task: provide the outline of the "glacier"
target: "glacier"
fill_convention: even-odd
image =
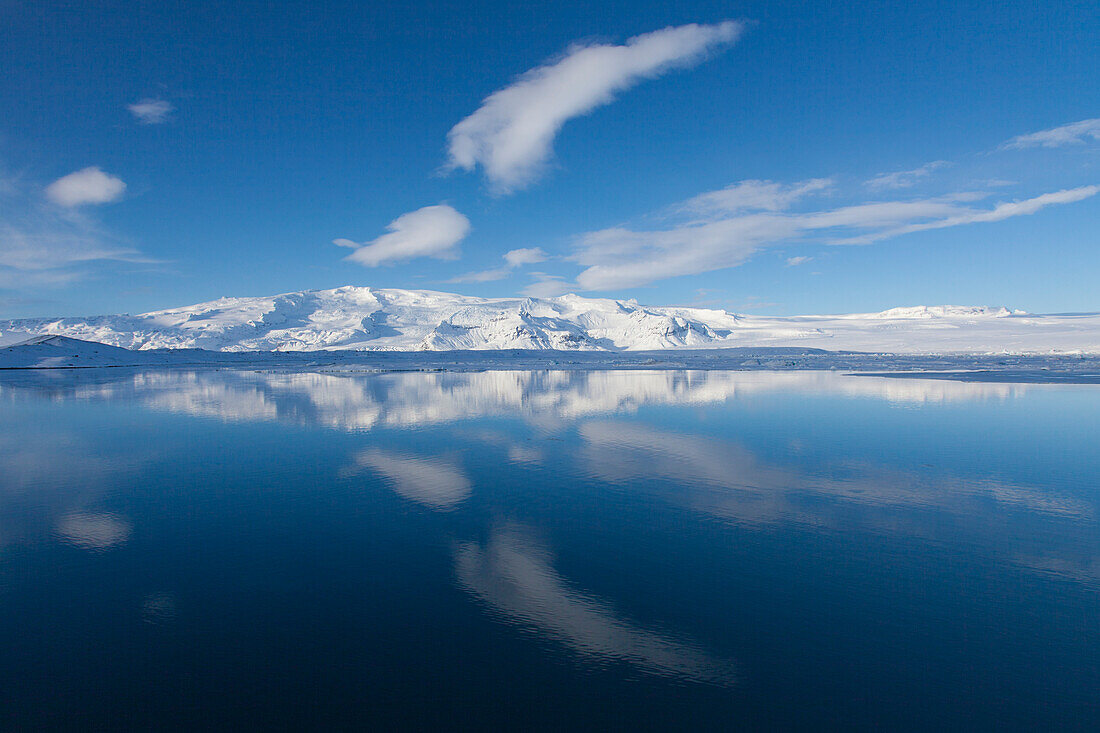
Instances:
[[[646,351],[740,347],[780,347],[905,354],[1100,354],[1100,313],[1037,315],[1002,307],[926,306],[895,308],[876,313],[838,315],[764,316],[685,306],[646,306],[633,301],[583,297],[573,294],[550,298],[484,298],[426,290],[379,289],[359,285],[324,290],[308,290],[263,297],[226,297],[200,304],[131,315],[0,320],[0,348],[43,336],[60,336],[133,350],[188,349],[228,352],[345,350],[350,351],[452,351],[465,350]]]

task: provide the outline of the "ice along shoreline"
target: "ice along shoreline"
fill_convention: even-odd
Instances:
[[[224,352],[193,349],[132,350],[59,336],[43,336],[0,350],[0,371],[117,368],[198,369],[221,368],[329,371],[342,372],[369,371],[602,370],[779,370],[842,371],[858,375],[998,382],[1100,384],[1100,355],[1088,354],[896,354],[786,347],[745,347],[613,352],[510,349],[506,350],[397,351]]]

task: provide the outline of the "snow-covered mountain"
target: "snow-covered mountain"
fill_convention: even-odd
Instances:
[[[0,320],[0,347],[42,335],[58,335],[132,349],[195,348],[223,351],[534,349],[583,350],[645,350],[739,346],[788,346],[901,353],[944,352],[990,353],[1100,352],[1100,314],[1033,315],[1001,308],[947,306],[896,308],[879,313],[825,316],[752,316],[705,308],[640,306],[637,302],[579,297],[488,299],[432,291],[385,289],[349,286],[330,290],[305,291],[266,297],[224,298],[206,303],[136,315],[114,315],[80,318]]]

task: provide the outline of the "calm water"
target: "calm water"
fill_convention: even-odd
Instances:
[[[1096,729],[1100,711],[1100,387],[975,384],[785,372],[490,372],[465,375],[95,371],[0,376],[0,727],[146,728],[353,726],[568,728],[583,722],[618,728],[714,727]]]

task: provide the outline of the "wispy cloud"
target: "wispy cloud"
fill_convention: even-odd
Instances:
[[[453,278],[447,282],[454,283],[476,283],[489,282],[503,279],[509,276],[516,269],[524,265],[542,262],[547,259],[546,253],[540,248],[522,248],[509,251],[502,256],[505,261],[503,266],[486,270],[468,273]]]
[[[360,244],[347,239],[335,239],[334,244],[355,250],[346,259],[369,267],[421,257],[431,257],[441,259],[452,259],[457,257],[457,244],[465,238],[470,230],[470,221],[462,214],[447,204],[439,204],[425,207],[402,215],[386,226],[388,233],[364,244]]]
[[[578,288],[575,284],[568,282],[564,277],[545,273],[531,273],[535,279],[522,290],[522,294],[529,297],[541,298],[554,297],[562,295]]]
[[[119,199],[126,190],[126,185],[120,178],[106,173],[97,167],[92,166],[69,174],[51,183],[45,190],[47,198],[61,206],[72,207],[91,204],[105,204]]]
[[[127,108],[139,123],[144,125],[161,124],[167,122],[175,108],[171,103],[165,100],[152,98],[146,98],[127,106]]]
[[[690,221],[670,228],[654,230],[635,230],[619,227],[586,233],[579,238],[573,260],[584,266],[575,283],[582,290],[609,290],[636,286],[671,277],[696,274],[740,265],[761,249],[812,237],[829,244],[867,244],[913,232],[975,223],[1000,221],[1015,216],[1032,214],[1048,206],[1076,202],[1100,193],[1100,186],[1082,186],[1018,201],[1000,203],[990,208],[975,208],[971,203],[985,198],[987,194],[964,192],[943,197],[895,201],[879,201],[808,212],[775,211],[768,208],[772,202],[766,201],[728,216],[701,221]]]
[[[928,163],[915,169],[882,174],[869,180],[864,184],[870,188],[878,190],[907,188],[915,185],[936,171],[951,165],[950,161],[939,160]]]
[[[12,176],[0,175],[0,288],[21,290],[34,287],[63,285],[86,276],[88,266],[105,261],[149,263],[153,261],[105,230],[92,219],[72,207],[51,205],[41,198],[41,188]]]
[[[742,303],[732,306],[731,309],[736,312],[759,310],[763,310],[771,308],[780,307],[780,303],[769,301],[764,299],[759,296],[753,296],[749,295]]]
[[[703,215],[728,214],[749,210],[766,211],[778,211],[787,209],[794,203],[809,194],[825,190],[834,185],[831,179],[809,179],[792,185],[762,180],[747,180],[732,184],[722,189],[701,194],[687,200],[677,207],[680,211]]]
[[[494,191],[505,193],[524,187],[536,179],[550,156],[554,138],[567,121],[613,101],[616,94],[676,67],[685,67],[699,62],[707,52],[735,41],[743,30],[743,24],[732,21],[711,25],[693,24],[667,28],[631,38],[623,45],[580,44],[572,46],[561,58],[528,71],[511,84],[487,97],[480,108],[453,127],[449,133],[449,168],[472,170],[480,164]]]
[[[802,265],[813,260],[813,257],[809,256],[794,256],[786,258],[786,266],[790,267]]]
[[[1100,118],[1093,118],[1015,137],[1003,144],[1002,149],[1020,149],[1038,147],[1044,147],[1049,148],[1084,144],[1090,139],[1100,141]]]
[[[1100,186],[1091,185],[1049,193],[1021,201],[1003,202],[988,210],[979,210],[964,208],[942,219],[914,223],[846,239],[835,240],[833,244],[865,244],[900,235],[919,231],[944,228],[974,223],[985,223],[1001,221],[1010,217],[1033,214],[1050,205],[1073,203],[1089,198],[1100,192]]]

